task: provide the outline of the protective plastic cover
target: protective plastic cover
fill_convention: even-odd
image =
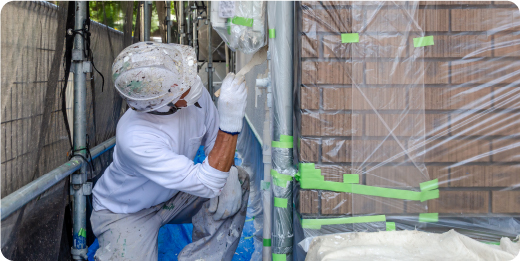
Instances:
[[[266,9],[267,3],[264,1],[212,1],[211,8],[211,21],[213,28],[228,45],[234,51],[238,50],[245,53],[254,53],[266,44],[267,40],[266,29]]]
[[[379,2],[305,1],[299,6],[300,60],[295,95],[297,99],[295,114],[298,134],[299,190],[294,196],[299,217],[295,222],[296,244],[305,237],[343,232],[417,229],[434,232],[445,232],[451,229],[478,240],[496,242],[502,237],[514,238],[520,234],[520,61],[520,12],[512,2]]]

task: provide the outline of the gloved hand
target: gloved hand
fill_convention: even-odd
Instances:
[[[234,73],[229,73],[223,81],[222,84],[221,91],[218,102],[218,107],[220,122],[220,129],[226,132],[232,132],[230,133],[241,132],[243,120],[245,113],[246,102],[247,96],[247,90],[245,84],[245,80],[243,76],[235,77]]]
[[[241,206],[242,202],[242,190],[240,182],[238,176],[238,171],[236,167],[232,166],[230,170],[228,178],[226,183],[219,197],[215,197],[210,199],[209,212],[213,214],[213,218],[215,221],[227,218],[236,214],[239,210]]]

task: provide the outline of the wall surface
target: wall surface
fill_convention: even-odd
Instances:
[[[467,217],[475,214],[480,217],[495,217],[505,214],[510,217],[510,230],[520,231],[519,221],[512,218],[520,216],[520,72],[520,15],[518,7],[510,2],[493,1],[463,2],[381,2],[303,1],[301,8],[300,82],[297,88],[299,103],[296,113],[300,141],[298,155],[300,162],[315,163],[326,181],[343,182],[343,174],[359,174],[360,184],[371,186],[419,191],[419,183],[438,178],[440,194],[438,198],[424,202],[321,190],[301,190],[298,207],[301,215],[327,217],[376,214],[416,216],[420,213],[438,213],[441,217]],[[434,45],[414,47],[414,38],[433,35]],[[341,42],[344,33],[359,33],[359,42]]]

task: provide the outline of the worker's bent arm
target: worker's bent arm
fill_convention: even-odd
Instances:
[[[228,172],[233,164],[236,147],[238,135],[232,135],[219,130],[217,136],[215,143],[211,151],[208,156],[208,161],[210,166],[220,171],[224,172]]]
[[[236,137],[225,133],[217,134],[217,138],[213,149],[209,156],[223,161],[218,166],[227,171],[222,171],[210,165],[208,159],[201,164],[194,164],[192,160],[183,155],[178,154],[172,151],[166,140],[159,136],[151,133],[134,132],[125,139],[118,140],[119,162],[125,162],[120,166],[122,170],[130,175],[142,175],[154,182],[166,188],[182,191],[193,195],[207,198],[211,198],[219,195],[227,180],[229,174],[229,170],[232,162],[237,139]],[[231,140],[230,144],[225,144],[224,140]]]

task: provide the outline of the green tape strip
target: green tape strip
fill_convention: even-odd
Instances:
[[[431,190],[438,189],[438,179],[434,179],[426,182],[420,183],[420,190],[423,191],[427,191]]]
[[[359,175],[357,174],[343,174],[343,183],[359,183]]]
[[[403,190],[386,188],[369,186],[357,184],[351,184],[336,182],[318,180],[318,179],[300,177],[300,185],[302,189],[318,189],[349,193],[359,194],[363,195],[408,200],[413,200],[422,202],[439,197],[439,190],[435,190],[419,192],[407,190]]]
[[[271,239],[265,239],[264,237],[263,242],[263,246],[270,247],[271,245]]]
[[[248,18],[235,16],[235,17],[232,18],[232,23],[238,25],[246,26],[248,27],[252,27],[253,25],[253,18]]]
[[[313,229],[320,229],[322,225],[327,225],[346,224],[361,223],[382,222],[386,222],[386,215],[376,215],[374,216],[364,216],[354,217],[342,218],[320,219],[302,219],[302,228]]]
[[[420,213],[419,216],[419,222],[438,222],[438,213]]]
[[[273,141],[272,140],[271,147],[280,148],[293,148],[293,138],[292,136],[284,135],[280,135],[280,141]]]
[[[282,198],[274,197],[274,206],[276,207],[283,208],[287,208],[288,203],[288,199],[284,198]]]
[[[270,173],[273,179],[273,184],[277,186],[286,188],[288,183],[288,181],[292,181],[293,179],[293,177],[289,175],[279,174],[276,170],[272,169],[271,169]]]
[[[269,38],[275,38],[276,33],[275,35],[275,29],[269,29]]]
[[[293,148],[293,143],[291,142],[286,142],[272,141],[271,146],[271,147],[278,148]]]
[[[273,255],[272,261],[286,261],[286,254],[274,254],[273,252],[272,256]]]
[[[270,188],[270,186],[271,182],[267,182],[262,180],[261,183],[261,189],[264,190],[269,190]]]
[[[82,228],[81,227],[78,233],[78,236],[85,237],[86,239],[86,230]]]
[[[414,47],[421,47],[434,45],[434,37],[432,36],[425,36],[427,37],[423,37],[413,38],[413,41]]]
[[[357,33],[344,33],[346,34],[341,34],[341,39],[342,43],[354,43],[359,42],[359,34]]]
[[[283,142],[293,142],[293,136],[285,135],[280,135],[280,141]]]
[[[232,20],[233,19],[229,18],[228,17],[226,25],[227,29],[228,36],[229,35],[231,34],[231,28],[230,23],[231,25]],[[228,44],[229,46],[229,43]]]
[[[386,222],[386,231],[396,231],[396,227],[395,222]]]
[[[300,183],[300,187],[303,189],[318,189],[357,194],[407,200],[414,200],[424,202],[424,201],[434,199],[439,197],[439,189],[434,189],[439,183],[434,181],[421,183],[422,187],[428,190],[420,191],[421,192],[416,191],[395,189],[355,184],[344,183],[339,182],[325,181],[323,176],[321,174],[321,170],[313,169],[315,164],[299,163],[299,171],[297,179]],[[349,175],[347,177],[347,181],[352,181]],[[349,174],[344,174],[344,177]]]
[[[500,242],[494,242],[482,241],[482,243],[493,245],[500,245]]]

